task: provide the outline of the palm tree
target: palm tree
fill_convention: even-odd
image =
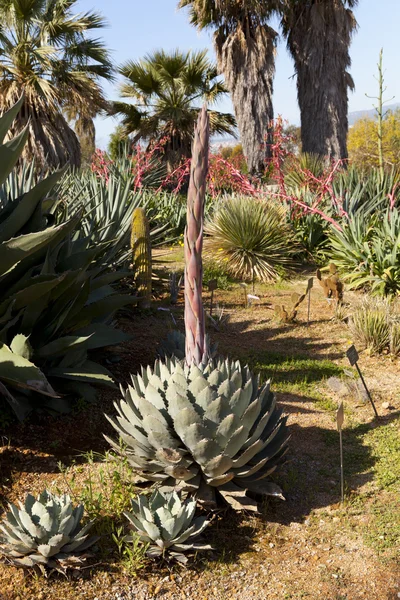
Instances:
[[[170,164],[175,164],[181,157],[190,157],[195,124],[199,113],[199,107],[205,100],[211,105],[228,92],[218,77],[216,66],[209,61],[206,50],[202,51],[185,53],[178,50],[168,53],[161,50],[148,55],[138,62],[130,61],[123,65],[119,71],[126,79],[121,88],[121,96],[125,98],[133,98],[135,105],[124,102],[113,102],[112,113],[122,116],[122,124],[126,135],[133,134],[133,144],[142,139],[152,143],[162,141],[164,155]],[[236,124],[233,115],[209,110],[211,133],[234,134]]]
[[[301,130],[302,152],[312,153],[335,159],[347,159],[347,149],[346,142],[348,127],[348,88],[353,89],[355,84],[347,70],[351,63],[349,52],[351,38],[357,26],[355,18],[351,9],[357,5],[358,0],[282,0],[282,26],[289,50],[294,60],[297,77],[298,100],[301,114]]]
[[[103,27],[106,23],[98,13],[73,14],[73,10],[77,0],[0,0],[0,111],[5,111],[24,93],[24,105],[8,134],[12,138],[26,126],[30,131],[23,158],[35,161],[38,168],[51,168],[68,163],[77,167],[80,163],[80,148],[78,139],[67,120],[68,115],[78,119],[92,119],[95,114],[106,106],[100,84],[101,79],[112,80],[112,67],[107,50],[100,40],[89,37],[88,33]]]
[[[270,124],[274,116],[272,100],[273,88],[273,80],[275,72],[275,49],[278,33],[268,25],[268,20],[279,5],[279,0],[243,0],[239,1],[225,0],[179,0],[179,8],[190,7],[190,22],[199,29],[211,28],[215,30],[214,43],[219,71],[224,74],[225,80],[231,94],[241,140],[250,174],[262,174],[265,170],[265,160],[269,153],[267,136],[270,131]]]

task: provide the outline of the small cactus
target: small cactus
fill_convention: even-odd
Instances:
[[[288,312],[284,305],[275,305],[275,313],[280,322],[285,323],[291,323],[295,321],[297,314],[297,309],[306,297],[306,293],[301,295],[297,293],[292,293],[291,298],[292,306]]]
[[[327,299],[334,298],[339,303],[343,302],[343,297],[344,287],[342,282],[340,281],[336,265],[334,263],[330,263],[329,268],[329,275],[327,278],[323,278],[320,270],[318,269],[316,273],[316,276],[323,290],[324,294]]]
[[[144,208],[137,208],[133,211],[132,218],[131,238],[132,260],[132,265],[134,270],[138,299],[138,306],[141,308],[149,308],[151,303],[152,283],[152,271],[151,248],[149,225]]]

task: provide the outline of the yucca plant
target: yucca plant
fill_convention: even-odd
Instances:
[[[293,256],[296,246],[293,242],[293,233],[287,222],[285,208],[270,200],[264,201],[249,197],[231,197],[221,201],[205,226],[206,239],[204,243],[205,255],[213,259],[219,264],[224,265],[228,272],[235,278],[253,281],[257,279],[266,282],[275,280],[293,265]]]
[[[37,568],[45,574],[47,569],[53,569],[64,572],[69,568],[78,569],[83,563],[88,555],[81,554],[98,540],[96,536],[89,537],[88,532],[92,526],[92,521],[82,528],[81,521],[84,510],[83,505],[74,507],[68,495],[57,496],[45,490],[36,498],[29,493],[23,503],[19,502],[20,508],[13,504],[9,504],[9,510],[0,523],[0,554],[13,565],[27,568],[32,567]]]
[[[124,541],[133,542],[138,536],[140,541],[148,546],[146,554],[152,558],[161,557],[168,560],[173,559],[185,564],[188,560],[184,553],[211,549],[211,546],[194,540],[203,532],[210,522],[203,515],[195,518],[196,500],[188,498],[184,502],[176,492],[162,492],[157,490],[149,496],[139,494],[136,499],[131,500],[132,512],[123,512],[135,533],[131,537],[127,536]]]
[[[282,496],[278,486],[266,480],[287,450],[287,435],[283,418],[269,389],[269,382],[260,387],[258,378],[239,363],[226,359],[210,359],[205,332],[204,311],[202,301],[202,266],[203,212],[207,170],[209,133],[207,111],[202,109],[195,134],[188,196],[187,225],[185,233],[185,360],[174,358],[156,362],[154,368],[143,368],[140,375],[132,376],[132,384],[124,393],[124,398],[115,404],[118,415],[115,419],[108,417],[125,445],[124,453],[135,470],[147,481],[155,481],[192,491],[205,502],[215,505],[216,491],[235,508],[257,510],[257,503],[246,495],[247,490],[257,493]],[[120,445],[106,437],[115,450],[120,451]]]

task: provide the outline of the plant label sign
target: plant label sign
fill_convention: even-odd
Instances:
[[[355,366],[356,368],[369,400],[373,408],[376,417],[378,418],[379,416],[377,412],[376,408],[371,395],[368,389],[365,381],[360,369],[359,364],[358,366],[359,355],[354,345],[353,345],[347,350],[346,354],[351,366]]]
[[[217,280],[215,279],[213,279],[208,282],[208,287],[209,291],[213,291],[217,289]]]
[[[312,277],[308,280],[307,285],[306,293],[309,293],[313,287],[313,280],[314,278]]]
[[[336,415],[337,427],[338,431],[341,431],[344,421],[344,413],[343,402],[341,402],[338,408]]]
[[[357,363],[359,359],[359,355],[354,345],[353,345],[347,350],[346,354],[351,366],[353,366]]]

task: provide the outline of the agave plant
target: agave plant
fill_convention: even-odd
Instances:
[[[84,394],[86,398],[93,398],[93,388],[88,387],[90,383],[113,385],[112,376],[105,368],[90,360],[90,350],[119,343],[130,337],[112,327],[113,315],[117,309],[133,303],[133,299],[125,294],[117,294],[110,285],[125,275],[118,272],[108,272],[109,265],[105,262],[102,244],[90,235],[79,235],[82,213],[78,211],[56,225],[56,211],[59,198],[54,189],[63,172],[54,173],[43,179],[34,180],[32,171],[26,164],[19,176],[13,169],[21,154],[26,136],[24,132],[13,141],[1,143],[21,105],[21,101],[0,118],[0,256],[0,392],[7,400],[18,417],[22,419],[33,407],[44,406],[57,410],[68,409],[66,398],[59,398],[60,394]]]
[[[182,563],[186,563],[188,559],[183,552],[191,551],[208,550],[211,546],[194,541],[205,529],[210,523],[205,516],[194,518],[196,507],[196,500],[188,498],[183,502],[176,492],[164,492],[157,490],[150,496],[138,495],[136,500],[131,500],[132,512],[123,512],[135,532],[133,536],[124,538],[127,542],[134,541],[138,536],[141,542],[149,545],[146,552],[148,556],[174,559]]]
[[[275,204],[271,201],[265,202],[249,197],[231,197],[220,202],[212,216],[205,225],[206,238],[204,243],[205,255],[215,260],[218,264],[222,265],[236,278],[253,281],[257,279],[265,282],[274,281],[293,264],[293,254],[296,248],[293,242],[293,233],[286,220],[286,212],[283,206]]]
[[[154,368],[142,368],[141,375],[132,376],[132,383],[124,393],[124,399],[114,404],[119,416],[108,418],[125,445],[123,452],[134,469],[144,480],[161,482],[166,486],[176,486],[197,493],[201,499],[215,503],[215,492],[219,492],[234,508],[256,508],[256,503],[246,496],[246,491],[282,497],[278,486],[266,480],[287,450],[287,433],[284,425],[286,420],[278,409],[268,382],[260,387],[258,378],[238,362],[220,359],[201,365],[186,365],[175,358],[155,362]],[[120,453],[121,445],[106,437],[113,448]]]
[[[91,522],[82,527],[81,520],[84,510],[83,504],[74,508],[68,495],[57,496],[45,490],[36,498],[30,494],[27,495],[24,503],[20,503],[20,509],[14,504],[9,504],[9,510],[0,524],[0,553],[15,566],[26,567],[37,567],[45,574],[45,568],[58,570],[64,572],[71,567],[75,569],[85,562],[86,555],[81,554],[98,540],[98,537],[89,537],[88,532],[93,523]]]
[[[194,492],[203,500],[215,504],[217,490],[235,509],[257,509],[257,503],[246,495],[247,490],[282,497],[278,486],[265,480],[287,450],[287,436],[285,423],[267,383],[260,387],[258,378],[238,362],[220,358],[210,361],[205,332],[205,320],[202,299],[202,256],[204,205],[209,139],[207,111],[203,109],[199,117],[195,138],[188,195],[187,222],[185,233],[185,361],[174,358],[156,361],[154,368],[142,368],[141,375],[132,376],[132,384],[123,394],[123,400],[114,404],[119,415],[115,418],[107,417],[125,444],[123,451],[131,464],[144,480],[155,481]],[[115,450],[120,451],[120,445],[106,437]]]
[[[362,211],[358,211],[349,217],[341,232],[333,229],[330,234],[331,257],[343,274],[343,279],[347,284],[349,289],[356,289],[365,288],[378,295],[393,296],[398,295],[400,288],[400,212],[396,209],[392,209],[365,215]]]

